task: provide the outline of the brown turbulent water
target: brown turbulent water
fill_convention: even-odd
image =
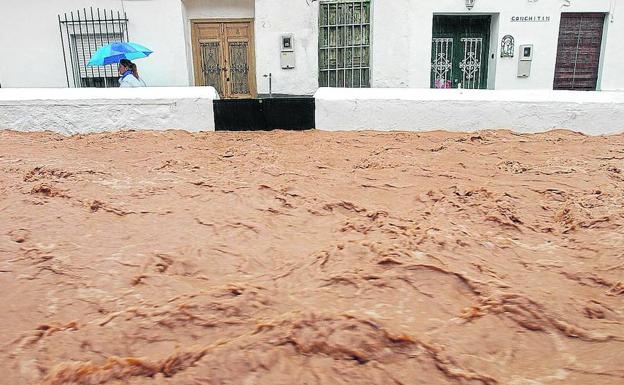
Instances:
[[[71,384],[239,384],[243,385],[338,384],[612,385],[624,384],[624,136],[588,137],[562,130],[538,135],[517,135],[503,130],[472,134],[428,133],[231,133],[133,132],[67,137],[6,132],[0,133],[0,384]]]

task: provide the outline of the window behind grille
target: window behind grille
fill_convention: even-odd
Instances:
[[[103,45],[109,44],[109,42],[116,42],[124,40],[122,34],[95,34],[91,36],[77,35],[72,36],[72,53],[74,57],[74,63],[76,63],[76,73],[80,80],[80,87],[96,87],[100,88],[109,87],[117,87],[119,75],[116,66],[111,65],[92,67],[86,65],[98,48]]]
[[[60,33],[68,87],[119,87],[118,76],[116,64],[96,67],[90,67],[86,65],[99,47],[115,42],[128,41],[128,20],[125,13],[91,8],[85,8],[58,16]]]
[[[319,29],[319,86],[324,87],[370,87],[370,51],[371,47],[370,0],[357,1],[341,0],[326,0],[320,2]]]

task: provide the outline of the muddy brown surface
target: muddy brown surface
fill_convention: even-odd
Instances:
[[[334,384],[616,385],[624,382],[624,136],[593,137],[562,131],[536,135],[518,135],[503,131],[470,134],[430,133],[231,133],[133,132],[67,137],[0,131],[0,384],[84,385],[229,384],[253,385]]]

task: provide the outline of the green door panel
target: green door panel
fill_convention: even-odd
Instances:
[[[489,47],[491,16],[458,16],[434,15],[433,28],[431,78],[431,88],[458,88],[461,83],[462,88],[473,89],[487,89]]]

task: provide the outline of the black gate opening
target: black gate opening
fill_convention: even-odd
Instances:
[[[67,82],[68,87],[98,87],[118,87],[118,76],[116,66],[110,65],[94,67],[86,66],[96,49],[113,42],[128,41],[128,19],[125,12],[97,9],[92,8],[79,10],[70,12],[58,17]]]
[[[315,98],[293,98],[245,99],[214,100],[215,127],[217,131],[266,131],[279,129],[284,130],[306,130],[315,128]]]

